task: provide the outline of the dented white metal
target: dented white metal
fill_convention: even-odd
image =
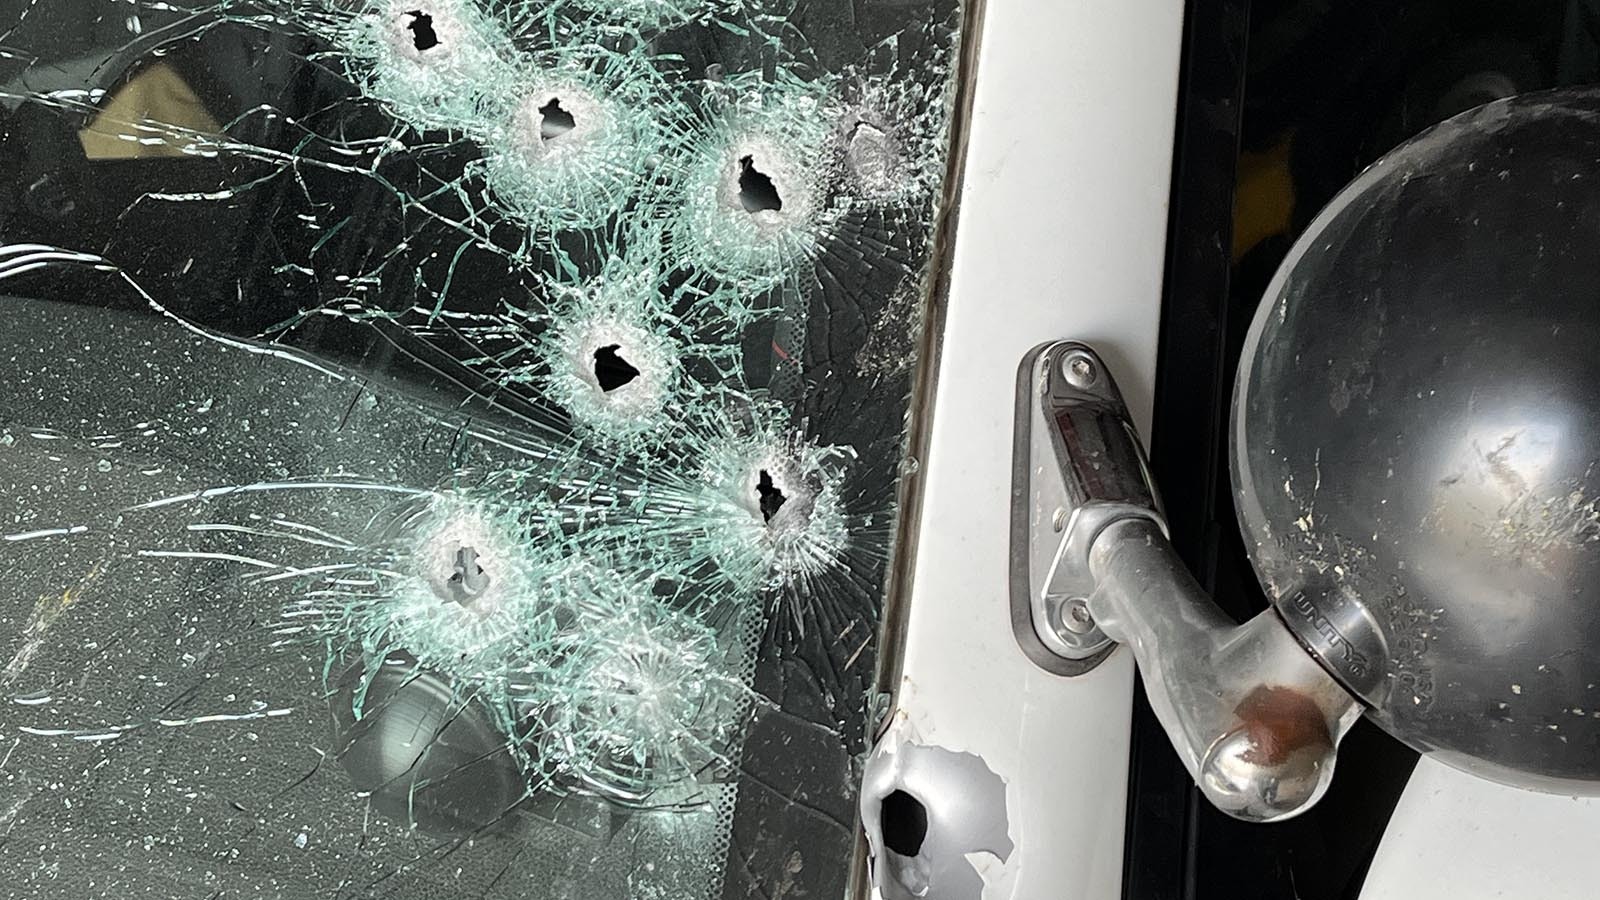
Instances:
[[[984,6],[966,150],[927,452],[921,463],[922,494],[894,707],[879,752],[916,743],[976,756],[1006,784],[1006,822],[1014,848],[1004,857],[976,859],[986,898],[1120,897],[1132,674],[1131,659],[1117,653],[1089,674],[1071,679],[1041,671],[1019,649],[1006,614],[1011,427],[1016,360],[1042,339],[1072,333],[1099,347],[1125,390],[1135,422],[1148,431],[1156,349],[1182,13],[1177,0],[1037,4],[997,0]],[[1092,778],[1062,778],[1063,771],[1094,773]]]

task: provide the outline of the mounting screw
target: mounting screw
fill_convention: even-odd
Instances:
[[[1060,615],[1061,625],[1065,630],[1078,635],[1086,634],[1094,629],[1096,625],[1085,598],[1073,597],[1064,602],[1060,608]]]
[[[1063,357],[1061,365],[1062,374],[1070,385],[1081,390],[1086,390],[1093,386],[1098,378],[1097,366],[1091,357],[1080,351],[1075,351]]]

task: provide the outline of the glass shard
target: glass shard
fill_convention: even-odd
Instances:
[[[10,574],[0,625],[0,874],[20,895],[605,897],[841,896],[854,837],[854,758],[866,744],[907,408],[945,166],[959,15],[954,3],[801,6],[769,0],[429,0],[186,0],[176,3],[22,2],[2,11],[0,220],[0,558]]]

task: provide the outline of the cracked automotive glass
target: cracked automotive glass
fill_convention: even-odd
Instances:
[[[0,3],[0,520],[0,876],[18,897],[388,897],[661,898],[842,896],[855,842],[856,757],[865,749],[911,388],[945,170],[959,13],[955,0],[52,0]]]

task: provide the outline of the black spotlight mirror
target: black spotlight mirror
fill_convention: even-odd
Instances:
[[[1189,576],[1166,540],[1159,505],[1114,383],[1093,350],[1075,343],[1045,344],[1024,361],[1019,382],[1018,507],[1013,535],[1013,607],[1019,640],[1039,663],[1068,674],[1089,668],[1118,642],[1131,646],[1157,714],[1208,799],[1240,818],[1271,822],[1314,804],[1330,782],[1338,740],[1362,711],[1399,739],[1451,765],[1510,785],[1582,795],[1600,792],[1600,233],[1600,91],[1524,95],[1467,112],[1414,138],[1363,173],[1318,217],[1285,260],[1257,313],[1244,349],[1232,410],[1232,482],[1246,546],[1274,608],[1240,627],[1223,615]]]

